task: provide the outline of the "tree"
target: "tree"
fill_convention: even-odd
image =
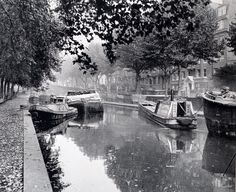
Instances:
[[[144,42],[146,47],[145,59],[146,63],[150,63],[154,66],[162,71],[166,86],[166,90],[167,92],[169,79],[172,74],[178,71],[180,78],[180,72],[181,68],[186,68],[191,65],[196,65],[200,59],[202,59],[211,63],[215,62],[214,58],[220,57],[218,55],[222,48],[223,48],[223,44],[218,42],[214,37],[215,30],[217,29],[217,24],[215,15],[214,11],[204,5],[199,5],[195,10],[195,16],[194,18],[197,26],[190,32],[186,27],[186,21],[183,20],[176,28],[170,31],[170,35],[166,37],[160,36],[158,32],[155,32]]]
[[[164,0],[160,1],[154,0],[139,0],[129,1],[123,0],[119,1],[115,0],[108,1],[102,0],[93,0],[89,1],[85,0],[72,0],[68,1],[64,0],[58,0],[59,4],[58,8],[56,9],[59,14],[59,18],[62,20],[66,27],[64,31],[62,44],[63,49],[78,57],[74,62],[79,64],[81,70],[88,70],[92,73],[97,70],[96,64],[91,59],[84,51],[85,47],[85,43],[78,36],[85,36],[89,43],[96,35],[103,41],[103,45],[107,56],[113,64],[115,57],[113,49],[114,45],[131,43],[135,37],[142,36],[146,36],[152,32],[155,29],[164,35],[168,35],[170,33],[170,29],[174,28],[184,19],[186,22],[188,31],[194,29],[195,25],[194,15],[195,17],[194,7],[200,3],[205,5],[209,4],[209,0]]]
[[[236,65],[234,64],[230,65],[226,65],[216,70],[216,72],[213,77],[216,83],[216,87],[227,86],[229,86],[231,90],[232,90],[236,91],[236,85],[235,87],[236,77]]]
[[[40,87],[47,79],[54,80],[52,70],[59,70],[60,65],[57,55],[57,48],[59,48],[60,34],[60,27],[54,19],[53,13],[49,10],[50,6],[47,0],[40,1],[24,0],[9,1],[9,0],[4,1],[0,0],[0,14],[2,21],[0,24],[0,67],[1,89],[2,93],[6,94],[6,88],[8,91],[10,83],[13,88],[15,84],[28,87]]]
[[[141,73],[154,67],[153,66],[151,63],[147,63],[143,60],[144,54],[144,49],[143,45],[144,41],[144,38],[136,38],[133,42],[128,45],[122,45],[118,46],[117,51],[117,56],[120,62],[119,66],[123,68],[128,68],[133,71],[135,72],[136,76],[135,81],[136,79],[135,90],[137,92],[141,91],[140,90],[139,84],[141,77]]]
[[[216,72],[213,77],[213,78],[215,81],[215,85],[218,87],[224,86],[228,86],[232,89],[230,90],[236,90],[236,88],[234,83],[236,79],[236,71],[235,62],[234,64],[230,63],[231,64],[226,64],[226,65],[216,70]],[[229,29],[228,38],[226,38],[227,42],[227,45],[233,49],[231,50],[236,56],[236,23],[234,22],[232,22]]]
[[[236,23],[234,22],[232,22],[230,26],[229,35],[228,42],[228,46],[232,48],[232,53],[233,51],[236,56]]]

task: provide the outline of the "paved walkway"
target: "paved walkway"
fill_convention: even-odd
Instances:
[[[20,104],[26,104],[27,100],[26,96],[21,95],[16,98],[8,101],[0,105],[0,192],[19,192],[23,191],[23,163],[24,137],[23,114],[21,109],[20,111]]]

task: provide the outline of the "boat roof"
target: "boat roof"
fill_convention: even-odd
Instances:
[[[67,94],[68,96],[73,95],[78,95],[87,94],[96,93],[96,91],[94,90],[82,90],[78,91],[68,91]]]
[[[232,99],[227,97],[225,98],[221,97],[223,96],[214,95],[209,92],[207,92],[202,95],[203,99],[207,100],[211,102],[223,105],[232,106],[236,106],[236,99]],[[214,96],[215,98],[216,99],[212,99]],[[209,97],[213,97],[211,98]]]

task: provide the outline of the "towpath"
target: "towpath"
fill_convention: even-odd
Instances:
[[[26,104],[27,100],[26,95],[19,95],[18,97],[8,101],[0,105],[0,192],[4,191],[5,192],[19,192],[23,190],[23,162],[24,140],[24,135],[23,114],[21,109],[20,111],[20,104]]]

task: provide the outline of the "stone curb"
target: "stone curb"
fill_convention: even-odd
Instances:
[[[129,104],[125,103],[111,102],[103,101],[105,102],[101,102],[106,105],[111,105],[124,107],[128,107],[138,109],[138,105],[136,104]]]
[[[32,121],[31,116],[30,116],[28,111],[24,109],[24,163],[24,180],[24,188],[23,192],[52,192],[52,188],[43,158],[39,144],[35,130]]]

